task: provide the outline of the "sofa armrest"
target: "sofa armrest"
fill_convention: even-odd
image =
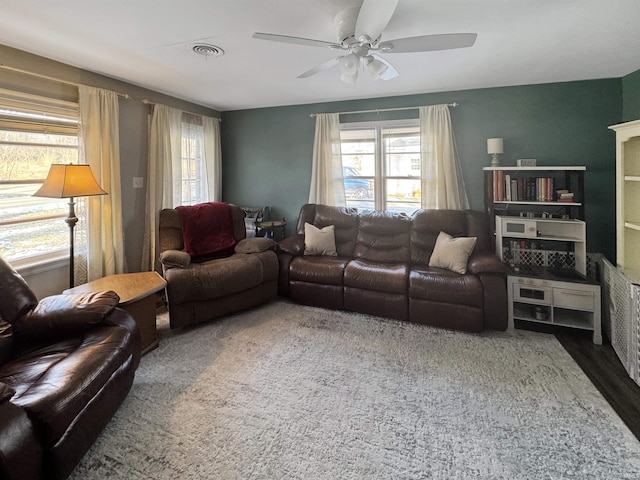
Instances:
[[[235,253],[245,254],[260,253],[270,249],[274,249],[276,243],[273,239],[262,237],[243,238],[234,248]]]
[[[506,274],[509,272],[509,268],[502,262],[501,262],[497,256],[491,253],[483,253],[475,254],[475,253],[470,256],[468,263],[468,268],[467,273],[475,274],[486,273],[491,273]]]
[[[493,330],[506,331],[508,324],[508,299],[506,275],[502,273],[494,272],[482,272],[477,275],[482,285],[484,301],[484,327]]]
[[[278,243],[278,252],[286,253],[295,256],[302,255],[304,252],[304,235],[300,234],[297,234],[286,238]]]
[[[54,336],[86,330],[103,322],[106,316],[110,314],[118,304],[120,300],[119,296],[113,291],[98,292],[50,296],[43,299],[31,310],[17,320],[14,327],[16,337],[22,339],[28,336]]]
[[[164,250],[160,255],[160,261],[162,265],[166,268],[188,268],[191,262],[191,256],[186,252],[178,250]]]

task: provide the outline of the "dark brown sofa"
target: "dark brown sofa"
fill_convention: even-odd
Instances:
[[[36,479],[62,479],[67,477],[98,436],[129,392],[140,357],[140,336],[135,321],[123,310],[116,308],[120,298],[113,292],[71,295],[57,295],[45,298],[39,302],[21,277],[4,260],[0,259],[0,457],[0,478],[25,480]]]
[[[307,204],[300,211],[295,235],[287,238],[278,244],[279,268],[279,294],[303,304],[354,311],[453,329],[477,332],[487,329],[505,330],[507,326],[506,268],[492,252],[492,242],[488,219],[484,213],[475,211],[431,210],[418,210],[411,216],[378,211],[367,211],[359,213],[356,209]],[[468,261],[466,273],[460,274],[444,268],[429,267],[430,259],[440,231],[455,237],[477,237],[477,243]],[[337,256],[317,255],[304,255],[305,243],[304,230],[306,222],[320,229],[334,224]]]
[[[240,207],[230,204],[233,228],[233,235],[237,243],[232,253],[223,257],[203,260],[193,258],[185,251],[181,219],[178,209],[164,209],[160,212],[159,229],[160,260],[162,265],[163,275],[167,282],[166,290],[170,317],[170,328],[178,328],[207,321],[234,312],[254,307],[277,297],[278,260],[274,251],[275,241],[265,238],[245,238],[246,233],[244,213]]]

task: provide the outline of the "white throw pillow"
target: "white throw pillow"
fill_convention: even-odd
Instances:
[[[304,255],[320,255],[337,256],[335,240],[335,225],[330,225],[320,229],[306,222],[304,227],[305,235],[305,246]]]
[[[453,237],[446,233],[441,231],[438,236],[429,262],[429,266],[444,268],[465,275],[468,259],[476,245],[477,237]]]

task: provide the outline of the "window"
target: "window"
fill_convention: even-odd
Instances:
[[[208,194],[206,176],[204,145],[204,131],[201,117],[183,112],[182,117],[181,158],[181,166],[182,170],[181,175],[182,182],[181,189],[181,205],[191,205],[208,201]]]
[[[411,213],[421,207],[421,172],[420,149],[420,129],[418,120],[348,124],[341,124],[341,144],[345,191],[347,205],[367,209],[372,209]]]
[[[64,199],[43,198],[31,196],[45,180],[51,163],[78,163],[78,113],[77,104],[13,92],[0,89],[0,254],[5,259],[13,262],[29,258],[46,257],[68,251],[69,239],[69,228],[64,221],[68,211],[68,201]]]

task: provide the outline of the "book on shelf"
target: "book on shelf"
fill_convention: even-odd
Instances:
[[[574,193],[566,189],[558,189],[560,190],[556,190],[556,195],[557,201],[561,202],[570,203],[574,201]]]
[[[536,202],[551,202],[555,200],[554,195],[554,178],[550,177],[515,177],[500,170],[496,170],[492,172],[493,202],[527,201]]]

